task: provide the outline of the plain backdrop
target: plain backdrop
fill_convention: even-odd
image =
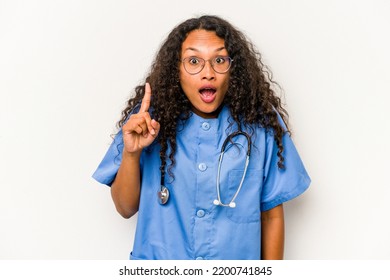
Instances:
[[[30,1],[0,0],[0,259],[127,259],[132,247],[137,216],[126,221],[115,212],[109,188],[94,181],[91,176],[107,149],[121,112],[134,87],[143,81],[153,58],[161,43],[173,27],[187,18],[209,13],[224,17],[245,33],[256,45],[274,74],[274,79],[282,86],[293,132],[293,138],[312,180],[311,188],[300,197],[285,204],[286,228],[285,259],[390,259],[390,241],[389,122],[390,5],[388,0],[346,1],[275,0],[269,1],[232,0],[164,1],[137,0],[133,1],[65,0]]]

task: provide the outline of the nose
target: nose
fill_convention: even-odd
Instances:
[[[206,60],[205,63],[204,67],[201,72],[202,76],[202,80],[203,79],[211,80],[215,78],[215,72],[211,64],[211,62],[210,60]]]

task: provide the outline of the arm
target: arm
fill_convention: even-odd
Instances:
[[[140,197],[141,173],[140,172],[140,159],[143,148],[149,146],[154,140],[157,137],[160,127],[159,123],[151,118],[148,112],[151,98],[151,90],[148,82],[145,87],[145,95],[142,101],[139,113],[131,115],[128,121],[122,127],[124,147],[123,151],[121,164],[117,173],[116,177],[111,186],[111,194],[117,211],[125,218],[129,218],[135,214],[138,210]]]
[[[135,214],[138,210],[140,195],[140,165],[139,167],[140,154],[131,154],[123,151],[122,161],[119,169],[115,179],[111,186],[111,194],[116,208],[119,213],[125,218],[129,218]]]
[[[262,230],[261,239],[262,252],[261,253],[262,259],[269,260],[279,260],[283,259],[284,247],[284,222],[283,203],[274,208],[261,213],[261,226]]]

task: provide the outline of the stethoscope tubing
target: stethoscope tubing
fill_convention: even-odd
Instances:
[[[217,206],[221,206],[235,208],[236,206],[235,200],[241,190],[244,180],[246,176],[247,170],[249,163],[250,156],[251,150],[251,140],[249,135],[245,132],[241,131],[237,131],[229,135],[225,140],[222,146],[218,164],[216,188],[217,192],[217,198],[213,203]],[[242,177],[241,178],[240,183],[235,193],[232,198],[228,204],[224,203],[221,200],[220,189],[220,178],[221,168],[225,151],[227,144],[235,137],[239,135],[243,135],[246,137],[247,141],[247,151],[245,165]]]
[[[236,191],[230,202],[226,204],[221,201],[220,190],[220,172],[224,153],[225,152],[221,153],[219,162],[218,166],[217,177],[217,200],[214,200],[214,204],[216,205],[234,208],[236,206],[235,202],[234,202],[236,198],[241,190],[247,171],[247,170],[249,163],[249,155],[246,156],[246,160],[244,169],[243,173],[239,186]]]

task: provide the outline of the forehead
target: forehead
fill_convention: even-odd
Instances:
[[[218,37],[214,31],[209,31],[201,29],[197,29],[190,32],[184,41],[182,45],[182,52],[191,51],[189,50],[202,52],[219,50],[224,48],[224,39]]]

